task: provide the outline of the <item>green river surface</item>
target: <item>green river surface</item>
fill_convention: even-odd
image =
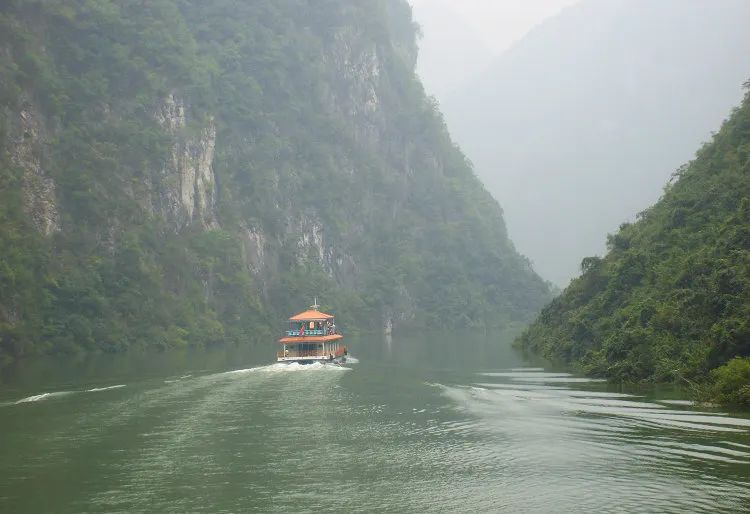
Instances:
[[[85,512],[645,512],[750,511],[750,415],[694,406],[672,388],[628,389],[572,375],[523,358],[502,334],[445,334],[396,335],[391,339],[361,337],[347,340],[355,361],[346,366],[273,364],[276,344],[192,351],[36,360],[0,370],[0,513]]]

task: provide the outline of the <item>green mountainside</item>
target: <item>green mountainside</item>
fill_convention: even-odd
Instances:
[[[416,31],[408,4],[402,0],[351,2],[347,0],[151,0],[143,3],[112,0],[6,0],[0,7],[0,360],[36,353],[121,350],[132,347],[169,347],[272,339],[289,313],[305,308],[316,294],[348,330],[370,330],[402,324],[437,327],[489,326],[528,321],[549,298],[549,289],[508,241],[501,209],[476,178],[465,157],[451,141],[440,114],[415,76]]]
[[[604,258],[590,257],[581,261],[582,275],[547,306],[518,341],[523,347],[566,362],[578,363],[589,374],[627,381],[641,380],[702,382],[709,376],[714,379],[712,396],[726,402],[750,404],[750,318],[750,96],[748,92],[740,108],[736,109],[710,143],[701,148],[692,162],[678,170],[662,197],[654,206],[639,214],[636,223],[622,225],[618,233],[608,237],[608,253]]]

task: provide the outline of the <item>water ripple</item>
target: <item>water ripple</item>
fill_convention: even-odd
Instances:
[[[40,480],[57,495],[67,511],[313,512],[326,511],[365,512],[568,512],[739,511],[750,502],[750,420],[685,404],[608,390],[603,383],[583,381],[568,373],[547,373],[541,368],[506,368],[469,375],[416,372],[412,369],[273,364],[218,372],[177,373],[136,383],[91,387],[87,391],[109,391],[101,394],[71,394],[56,401],[23,398],[37,408],[3,409],[5,429],[18,418],[30,423],[38,415],[54,411],[53,422],[40,423],[32,437],[14,436],[34,450],[34,454],[0,462],[0,502],[33,502]]]

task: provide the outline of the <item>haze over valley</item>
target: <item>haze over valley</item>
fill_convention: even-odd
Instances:
[[[477,74],[467,67],[458,87],[456,75],[451,75],[450,88],[444,87],[441,75],[422,71],[427,90],[436,93],[450,131],[474,165],[475,170],[503,208],[511,237],[519,250],[533,261],[536,272],[562,287],[579,272],[582,257],[603,254],[607,235],[655,201],[675,170],[690,159],[702,143],[708,141],[731,109],[739,103],[747,74],[746,57],[750,44],[744,21],[750,18],[750,4],[741,0],[595,1],[584,0],[544,19]],[[418,23],[422,14],[425,20],[420,58],[429,64],[447,51],[430,37],[431,14],[445,11],[451,4],[423,2],[415,10]],[[462,47],[467,56],[473,55],[471,48]],[[484,46],[477,53],[485,56]]]

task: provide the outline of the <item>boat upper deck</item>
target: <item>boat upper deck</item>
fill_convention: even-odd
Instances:
[[[293,335],[284,337],[278,340],[278,342],[283,344],[306,343],[320,343],[334,341],[343,339],[343,335],[339,334],[331,334],[327,335],[315,335],[307,336]]]
[[[339,334],[336,329],[334,316],[329,314],[324,313],[318,310],[317,302],[309,309],[289,318],[289,329],[285,331],[285,336],[277,341],[282,344],[311,343],[324,343],[336,341],[342,339],[343,335]]]

